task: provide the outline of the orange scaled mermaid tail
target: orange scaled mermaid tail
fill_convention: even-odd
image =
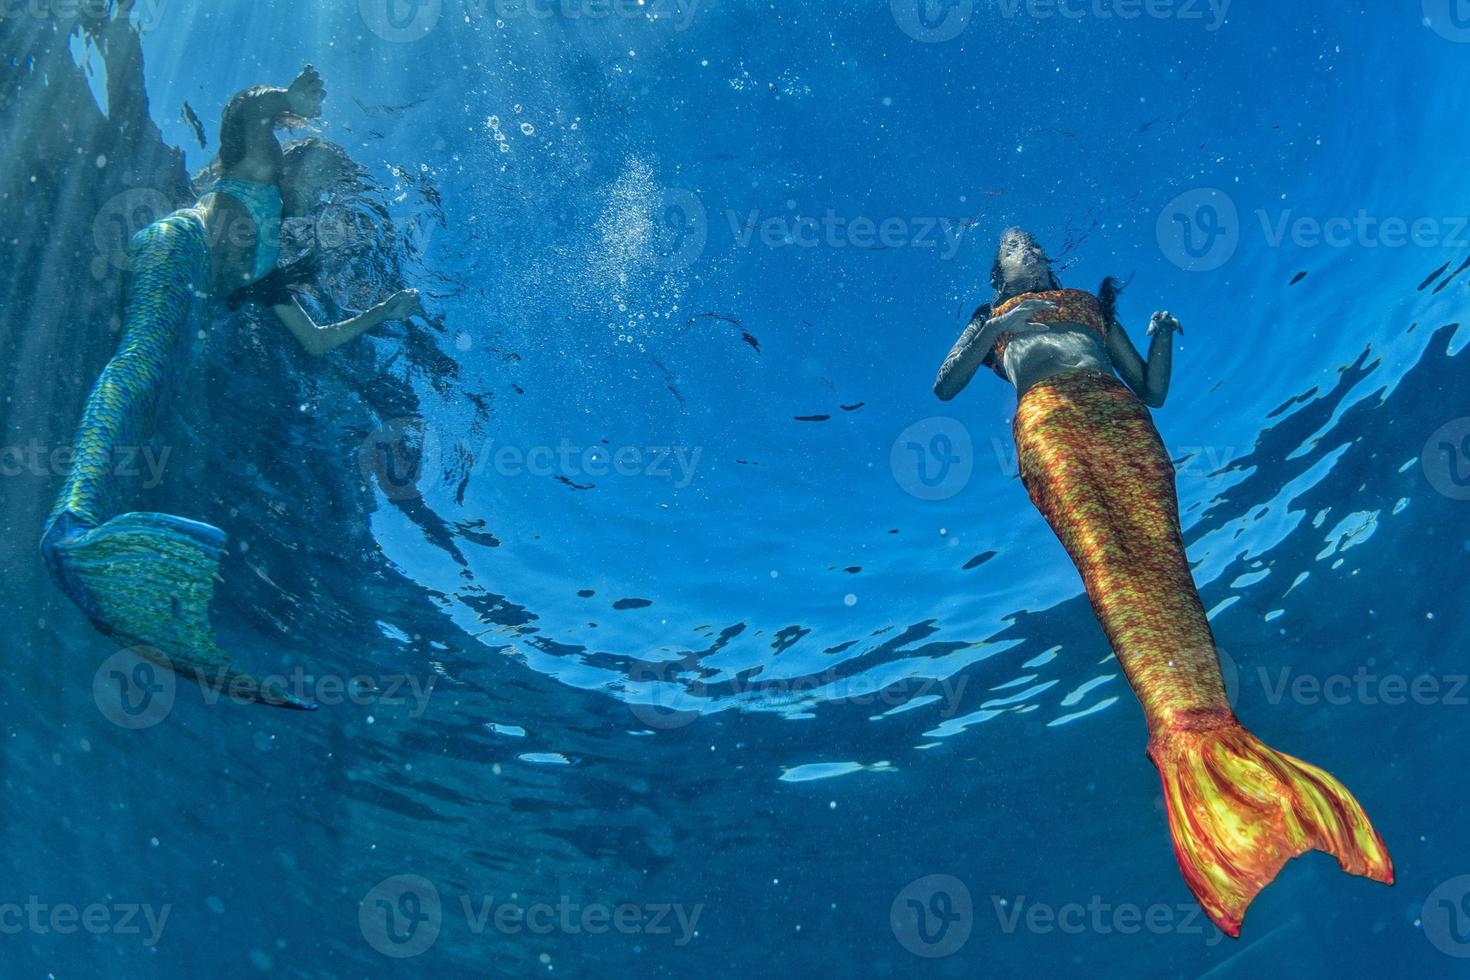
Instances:
[[[1176,854],[1186,882],[1213,922],[1225,933],[1237,937],[1247,906],[1290,859],[1313,849],[1333,854],[1344,870],[1391,885],[1394,876],[1388,851],[1354,797],[1328,773],[1265,746],[1239,724],[1227,703],[1212,634],[1188,567],[1181,535],[1173,467],[1146,407],[1117,378],[1094,371],[1077,371],[1041,381],[1021,396],[1014,425],[1022,477],[1030,495],[1081,571],[1092,606],[1146,714],[1150,733],[1148,754],[1159,770]]]

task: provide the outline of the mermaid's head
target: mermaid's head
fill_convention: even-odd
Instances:
[[[281,149],[274,131],[283,128],[294,128],[306,124],[307,120],[295,115],[285,108],[284,91],[268,86],[257,86],[238,93],[223,109],[220,128],[218,157],[213,165],[221,176],[227,176],[233,168],[252,157],[271,161],[273,170],[279,168]]]
[[[1032,235],[1017,226],[1003,231],[992,269],[991,282],[996,294],[994,302],[998,303],[1020,294],[1059,289],[1061,284],[1052,270],[1052,261],[1045,253]]]

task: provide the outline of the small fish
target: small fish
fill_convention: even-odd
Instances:
[[[1417,291],[1422,291],[1432,283],[1448,269],[1451,263],[1447,261],[1424,279],[1417,288]]]
[[[207,138],[201,121],[186,99],[182,105],[181,116],[191,127],[201,149],[207,148]]]
[[[1448,276],[1434,289],[1433,294],[1436,295],[1447,287],[1463,272],[1470,267],[1470,258],[1467,258],[1457,269]]]
[[[971,570],[979,567],[997,556],[997,552],[993,551],[988,551],[971,558],[962,568],[962,570]]]
[[[745,329],[741,320],[736,316],[711,311],[707,311],[698,314],[687,321],[686,326],[691,325],[700,319],[710,319],[730,324],[740,330],[743,341],[754,349],[757,353],[761,353],[760,341]]]
[[[795,420],[801,422],[825,422],[831,419],[831,415],[812,415],[810,416],[801,416],[795,417]]]
[[[682,409],[687,406],[686,399],[677,386],[675,375],[657,358],[649,354],[649,358],[662,374],[666,389],[677,399]]]
[[[1288,285],[1293,286],[1304,280],[1310,274],[1306,271],[1297,273]]]

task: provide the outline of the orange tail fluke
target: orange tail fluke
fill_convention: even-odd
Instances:
[[[1384,843],[1351,793],[1325,771],[1268,748],[1231,718],[1155,732],[1148,753],[1159,770],[1177,859],[1188,885],[1212,921],[1227,934],[1237,938],[1247,906],[1289,860],[1312,849],[1332,854],[1345,871],[1392,885],[1393,867]]]

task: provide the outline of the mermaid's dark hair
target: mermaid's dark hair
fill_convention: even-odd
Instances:
[[[1131,282],[1133,277],[1131,276],[1125,281],[1112,276],[1106,277],[1098,287],[1097,298],[1106,323],[1110,326],[1118,321],[1117,306],[1118,298]]]
[[[221,170],[226,170],[243,160],[248,152],[249,138],[249,128],[252,123],[268,125],[271,130],[284,125],[296,125],[305,121],[284,109],[269,115],[262,115],[257,104],[269,95],[281,95],[284,104],[285,89],[262,85],[247,89],[234,96],[224,109],[221,120],[218,157]]]
[[[265,306],[288,305],[294,300],[294,290],[315,282],[320,271],[320,258],[314,250],[288,265],[278,267],[257,282],[236,290],[228,297],[227,306],[233,312],[249,303]]]

